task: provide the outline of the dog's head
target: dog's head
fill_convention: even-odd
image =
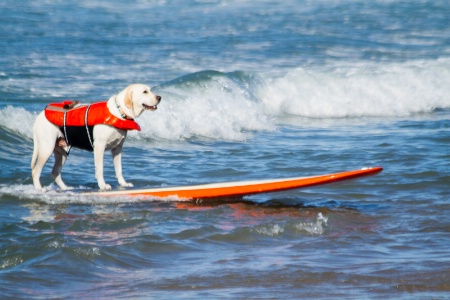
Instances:
[[[127,115],[133,118],[137,118],[142,114],[144,110],[150,110],[152,111],[157,109],[157,105],[161,102],[161,97],[152,93],[150,88],[146,85],[142,84],[131,84],[118,95],[123,97],[123,103],[127,111]]]

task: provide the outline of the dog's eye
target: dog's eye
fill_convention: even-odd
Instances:
[[[145,94],[148,94],[148,91],[146,90],[145,89],[143,93]]]

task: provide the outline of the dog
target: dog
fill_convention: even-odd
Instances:
[[[103,162],[105,150],[111,150],[116,177],[121,187],[133,187],[132,183],[126,182],[122,174],[122,166],[121,159],[122,149],[128,130],[140,130],[139,125],[133,121],[146,110],[155,111],[161,100],[160,96],[152,93],[150,88],[143,84],[132,84],[117,94],[110,97],[108,101],[85,106],[78,104],[78,102],[67,102],[62,105],[49,106],[37,116],[33,128],[34,148],[31,162],[32,176],[34,187],[43,190],[40,181],[40,177],[43,167],[53,152],[55,160],[51,174],[55,182],[62,191],[70,188],[62,181],[61,171],[72,146],[93,151],[95,164],[95,176],[100,190],[110,190],[112,186],[105,182],[103,174]],[[77,109],[84,109],[84,116],[78,117],[84,119],[83,124],[73,127],[68,123],[75,122],[72,117]],[[77,140],[81,138],[79,132],[87,136],[88,148],[78,145]],[[91,118],[101,119],[100,124],[91,124]],[[69,139],[69,133],[75,129],[75,133]],[[97,107],[103,106],[103,111]]]

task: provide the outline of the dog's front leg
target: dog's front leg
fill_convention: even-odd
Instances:
[[[103,173],[103,163],[104,157],[105,145],[101,143],[95,143],[94,146],[94,151],[95,171],[95,176],[97,180],[99,188],[102,190],[110,190],[111,186],[110,185],[105,183]]]
[[[133,187],[133,183],[127,183],[124,178],[122,172],[122,165],[121,161],[122,153],[122,144],[111,150],[112,154],[114,167],[115,169],[116,177],[120,186],[125,187]]]

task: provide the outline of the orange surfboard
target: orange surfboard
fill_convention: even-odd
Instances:
[[[349,180],[376,174],[382,171],[383,167],[373,167],[362,169],[336,173],[314,176],[277,179],[215,183],[209,184],[185,186],[142,189],[132,189],[109,191],[102,191],[86,193],[90,195],[111,196],[148,196],[162,198],[177,198],[181,200],[186,199],[201,199],[227,197],[236,197],[263,193],[276,192],[293,189],[297,189],[327,184],[342,181]]]

